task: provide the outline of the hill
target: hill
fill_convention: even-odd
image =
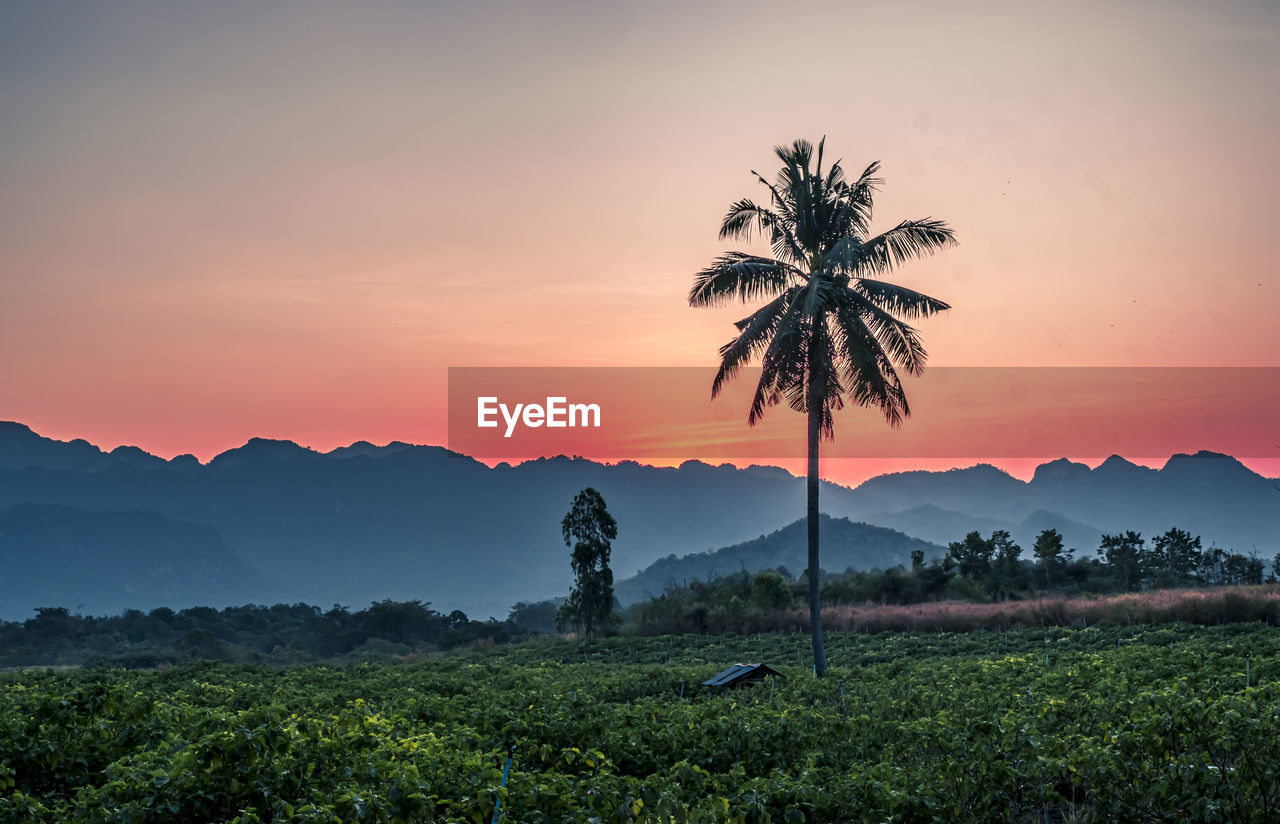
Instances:
[[[783,566],[793,575],[800,575],[807,567],[807,527],[805,519],[800,519],[783,528],[748,541],[711,551],[680,556],[670,555],[655,562],[635,576],[618,581],[615,585],[615,595],[625,605],[655,597],[670,585],[683,585],[695,579],[706,581],[719,576],[744,570],[751,573]],[[822,569],[829,571],[884,569],[899,565],[910,566],[911,552],[919,548],[928,559],[941,555],[945,548],[903,534],[890,529],[823,515],[819,524]]]
[[[89,615],[106,615],[141,606],[222,606],[266,597],[274,587],[229,548],[215,529],[143,511],[93,512],[63,506],[26,504],[0,510],[0,603],[5,616],[29,617],[35,608],[63,606]]]

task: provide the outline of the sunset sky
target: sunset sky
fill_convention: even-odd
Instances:
[[[759,194],[749,170],[774,173],[773,144],[818,137],[855,172],[877,159],[887,182],[877,202],[877,226],[926,215],[950,221],[961,246],[900,270],[896,280],[949,301],[953,310],[922,325],[933,365],[1280,366],[1275,215],[1280,168],[1280,3],[1154,1],[1137,3],[537,3],[3,3],[0,16],[0,420],[19,420],[47,436],[206,458],[255,436],[286,438],[324,450],[360,439],[445,444],[448,366],[688,366],[712,364],[745,309],[693,310],[685,302],[693,273],[725,248],[715,233],[730,201]],[[1250,461],[1272,476],[1280,461]]]

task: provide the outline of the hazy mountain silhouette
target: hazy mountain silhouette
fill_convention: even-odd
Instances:
[[[560,521],[577,491],[588,485],[600,490],[621,526],[612,565],[620,576],[637,571],[669,552],[687,553],[751,538],[792,520],[803,508],[804,482],[775,467],[740,469],[689,462],[678,468],[654,468],[631,462],[611,465],[561,457],[492,468],[438,447],[359,443],[325,454],[285,441],[255,439],[202,465],[187,458],[147,465],[117,459],[83,442],[66,443],[40,438],[25,427],[12,425],[0,431],[0,507],[29,502],[61,505],[87,510],[147,510],[190,522],[213,525],[237,553],[280,585],[269,600],[362,605],[385,598],[425,600],[447,611],[458,607],[477,617],[503,616],[514,602],[563,595],[570,585],[569,552],[560,536]],[[42,605],[71,607],[85,600],[70,580],[62,597]],[[151,608],[160,603],[139,599],[136,607]],[[14,611],[0,603],[0,614],[14,618]]]
[[[148,607],[163,604],[177,607],[201,605],[222,606],[265,598],[273,588],[228,547],[215,529],[144,511],[94,512],[55,505],[23,504],[0,511],[0,614],[7,618],[29,617],[36,607],[65,606],[90,615],[116,614],[127,608]]]
[[[658,560],[638,574],[615,583],[615,594],[624,605],[658,596],[670,585],[683,585],[695,579],[704,581],[743,570],[752,573],[784,565],[792,575],[800,575],[807,566],[807,536],[805,519],[800,519],[781,529],[751,540],[716,550],[677,557],[673,555]],[[822,545],[822,569],[830,571],[885,569],[899,565],[910,566],[912,550],[921,549],[927,559],[942,555],[944,548],[890,529],[822,515],[819,526]]]
[[[1095,527],[1073,520],[1059,513],[1041,509],[1032,513],[1009,532],[1023,549],[1023,558],[1033,560],[1032,548],[1038,535],[1046,529],[1055,529],[1062,535],[1065,548],[1077,550],[1077,555],[1087,555],[1095,553],[1099,546],[1103,532]],[[1148,530],[1148,537],[1157,533],[1153,530]],[[1167,527],[1158,531],[1164,532]]]
[[[996,529],[1004,529],[1012,534],[1017,527],[1015,523],[997,518],[975,516],[953,510],[941,508],[931,502],[895,512],[879,512],[863,517],[865,522],[893,529],[945,547],[948,543],[958,540],[971,531],[979,531],[986,536]]]
[[[774,467],[733,468],[690,461],[677,468],[656,468],[629,462],[612,465],[562,457],[492,468],[439,447],[361,442],[324,454],[286,441],[255,439],[202,465],[189,455],[165,461],[128,446],[107,453],[82,440],[63,442],[43,438],[20,424],[0,424],[0,509],[31,502],[96,512],[142,510],[213,528],[245,563],[275,583],[273,590],[229,599],[363,605],[382,598],[428,600],[437,610],[463,609],[475,617],[504,616],[510,604],[565,594],[570,584],[569,553],[560,536],[560,521],[577,491],[591,485],[600,491],[620,524],[612,564],[617,579],[624,579],[669,555],[684,555],[745,542],[793,522],[804,510],[804,481]],[[1002,524],[1029,550],[1028,527],[1057,518],[1085,530],[1137,529],[1149,534],[1175,525],[1203,536],[1204,542],[1270,557],[1280,546],[1280,491],[1230,457],[1203,454],[1172,457],[1161,470],[1141,468],[1115,457],[1095,469],[1063,461],[1044,464],[1029,483],[989,466],[880,476],[853,490],[828,484],[822,493],[825,513],[878,524],[942,545],[964,534],[945,535],[941,524],[950,516],[958,526]],[[88,602],[77,578],[68,573],[42,606],[70,606]],[[137,609],[174,603],[138,593]],[[43,552],[38,542],[25,547],[9,541],[9,552]],[[27,613],[0,602],[3,617],[27,617]]]
[[[977,516],[943,508],[930,503],[897,512],[872,514],[863,519],[868,523],[888,527],[943,546],[959,539],[970,531],[977,531],[987,537],[995,530],[1006,530],[1024,550],[1024,558],[1032,559],[1031,548],[1040,532],[1046,529],[1056,529],[1063,537],[1066,546],[1080,549],[1086,554],[1093,552],[1099,545],[1102,531],[1091,525],[1078,522],[1059,513],[1044,509],[1036,510],[1018,522],[989,517]]]

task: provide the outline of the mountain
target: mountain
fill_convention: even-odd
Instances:
[[[1114,455],[1095,468],[1061,459],[1041,465],[1027,483],[986,465],[936,472],[906,472],[877,477],[842,495],[829,495],[824,510],[833,515],[886,525],[942,543],[942,530],[977,523],[992,527],[997,521],[1027,550],[1041,526],[1058,528],[1083,554],[1097,549],[1097,535],[1131,529],[1152,537],[1176,526],[1202,536],[1207,547],[1211,544],[1269,558],[1280,549],[1280,491],[1272,481],[1253,472],[1231,456],[1204,451],[1174,455],[1159,469],[1140,466]],[[909,523],[914,515],[920,525]]]
[[[115,459],[94,447],[45,439],[16,424],[0,432],[0,508],[23,503],[51,504],[89,511],[141,510],[216,528],[227,544],[251,566],[279,584],[266,600],[361,606],[385,598],[426,601],[441,610],[462,609],[475,617],[504,616],[513,603],[563,595],[570,587],[569,551],[561,538],[560,521],[576,493],[588,485],[599,489],[621,526],[613,552],[613,568],[621,575],[633,573],[669,552],[689,553],[748,539],[792,520],[804,507],[804,481],[774,467],[733,468],[690,461],[677,468],[656,468],[629,462],[611,465],[560,457],[492,468],[439,447],[358,443],[326,454],[283,441],[256,438],[201,465],[187,455],[155,466]],[[86,600],[71,581],[60,599],[42,606],[73,606]],[[30,617],[0,603],[0,618]],[[133,606],[145,609],[172,603],[139,598]],[[732,517],[707,517],[712,512],[732,512]]]
[[[37,607],[64,606],[92,615],[115,614],[127,608],[163,604],[177,607],[203,605],[219,607],[267,597],[274,587],[229,549],[216,530],[146,511],[94,512],[56,505],[24,504],[0,511],[0,604],[6,617],[28,617]]]
[[[615,593],[624,606],[660,595],[668,585],[681,585],[695,579],[704,581],[743,570],[753,573],[782,566],[795,576],[807,568],[807,522],[800,519],[779,530],[741,543],[716,550],[677,557],[672,555],[655,562],[635,576],[619,581],[615,584]],[[942,547],[905,535],[898,531],[823,515],[819,524],[822,569],[830,571],[885,569],[899,565],[910,566],[912,550],[920,549],[928,559],[939,556],[945,551]]]
[[[1045,530],[1054,529],[1062,536],[1065,548],[1077,550],[1076,555],[1083,557],[1095,553],[1099,546],[1103,532],[1095,527],[1073,520],[1059,513],[1041,509],[1030,514],[1014,528],[1010,532],[1013,538],[1023,549],[1023,559],[1034,560],[1032,549],[1038,536]]]
[[[44,438],[22,424],[14,422],[0,422],[0,468],[20,468],[32,466],[40,466],[52,469],[83,470],[99,469],[111,463],[110,455],[82,439],[64,442]]]
[[[1062,536],[1067,547],[1077,548],[1087,555],[1098,548],[1102,532],[1098,528],[1074,520],[1059,513],[1044,509],[1035,510],[1017,523],[994,518],[970,515],[928,503],[897,512],[871,514],[864,519],[867,523],[887,527],[944,546],[959,539],[969,532],[976,531],[987,537],[995,530],[1005,530],[1024,551],[1023,557],[1029,560],[1033,558],[1031,551],[1037,537],[1045,529],[1056,529]]]
[[[893,512],[929,503],[941,509],[959,512],[971,517],[1015,522],[1026,514],[1029,500],[1027,484],[988,464],[978,464],[971,467],[938,471],[909,471],[875,477],[861,484],[845,504],[852,511],[839,513],[860,519],[875,512]]]
[[[864,517],[864,522],[896,530],[945,547],[948,543],[958,540],[971,531],[978,531],[985,535],[999,529],[1004,529],[1012,534],[1018,526],[1012,522],[990,517],[974,516],[928,503],[895,512],[879,512]]]
[[[626,579],[661,559],[741,544],[791,523],[804,511],[804,481],[778,468],[715,466],[693,460],[673,469],[560,457],[492,467],[439,447],[359,442],[324,454],[287,441],[256,438],[203,464],[188,455],[166,461],[129,446],[106,452],[82,440],[66,442],[44,438],[21,424],[0,424],[0,510],[27,503],[91,512],[144,512],[214,529],[229,551],[274,585],[265,593],[247,587],[227,596],[232,601],[339,603],[360,607],[381,599],[421,599],[446,612],[460,608],[475,617],[504,616],[512,604],[563,595],[570,587],[569,552],[561,538],[560,521],[576,493],[589,485],[600,491],[620,526],[612,563],[616,579]],[[877,477],[854,489],[824,484],[823,511],[835,518],[869,522],[943,545],[972,529],[1007,528],[1028,552],[1037,527],[1054,523],[1080,551],[1094,550],[1099,533],[1133,528],[1149,535],[1177,526],[1203,536],[1203,542],[1270,557],[1280,548],[1280,490],[1228,456],[1198,453],[1174,456],[1161,469],[1142,468],[1116,457],[1095,468],[1062,460],[1043,465],[1028,483],[986,465],[942,472],[909,472]],[[69,606],[92,602],[83,578],[67,573],[42,606]],[[170,588],[139,590],[131,607],[174,606]],[[26,618],[31,613],[0,601],[0,618]],[[132,569],[143,578],[148,566]]]

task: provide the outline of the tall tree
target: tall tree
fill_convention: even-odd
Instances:
[[[1201,540],[1199,536],[1192,537],[1189,532],[1174,527],[1153,539],[1152,557],[1158,567],[1154,571],[1156,585],[1161,586],[1184,586],[1195,582],[1196,573],[1201,566],[1203,559]]]
[[[1021,548],[1006,530],[995,530],[989,540],[993,552],[992,567],[993,575],[989,587],[995,597],[1002,600],[1022,589],[1025,577],[1021,559]]]
[[[875,162],[853,181],[848,180],[839,160],[823,170],[824,142],[797,141],[774,149],[783,166],[772,183],[753,171],[770,195],[766,206],[745,198],[733,204],[721,223],[720,238],[749,241],[754,231],[771,242],[772,256],[733,251],[722,255],[696,275],[688,300],[693,307],[768,299],[766,304],[736,324],[738,335],[720,349],[721,366],[712,386],[713,399],[741,367],[759,357],[762,370],[747,420],[753,426],[768,407],[782,402],[807,415],[808,476],[807,480],[808,588],[815,673],[822,676],[828,668],[823,643],[819,575],[819,441],[833,438],[833,412],[842,408],[846,397],[856,405],[877,407],[891,426],[898,426],[910,412],[898,370],[914,376],[924,371],[926,353],[916,329],[907,322],[949,309],[945,302],[880,278],[902,264],[955,243],[953,232],[944,222],[930,218],[905,221],[878,235],[870,234],[873,198],[881,183]]]
[[[1042,565],[1044,573],[1046,590],[1050,588],[1051,580],[1051,572],[1062,564],[1064,560],[1063,552],[1064,544],[1061,534],[1055,529],[1045,529],[1038,535],[1033,548],[1033,553],[1038,562]]]
[[[586,488],[576,495],[569,511],[562,520],[562,534],[566,545],[572,548],[571,566],[575,577],[574,587],[557,614],[557,624],[562,625],[577,625],[583,628],[585,645],[589,646],[595,632],[614,621],[613,575],[609,565],[612,540],[617,538],[617,522],[607,510],[604,499],[594,488]]]

